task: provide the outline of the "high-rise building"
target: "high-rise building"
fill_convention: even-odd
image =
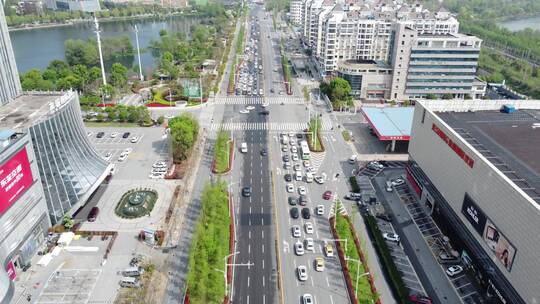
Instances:
[[[22,92],[5,18],[0,2],[0,207],[0,303],[11,303],[14,290],[14,281],[18,272],[30,266],[30,260],[44,241],[49,225],[60,223],[65,214],[71,215],[82,206],[110,172],[111,165],[101,158],[88,139],[82,120],[77,93],[72,91],[62,92]]]
[[[0,105],[4,104],[11,101],[22,92],[18,72],[16,65],[11,42],[6,21],[3,12],[3,1],[0,1],[0,9],[1,13],[0,22],[0,91]]]

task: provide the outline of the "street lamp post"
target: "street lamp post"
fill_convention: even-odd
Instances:
[[[134,30],[136,38],[137,53],[138,57],[139,71],[139,75],[140,81],[143,81],[144,79],[142,72],[141,59],[140,55],[140,51],[138,35],[138,29],[136,24],[134,27]]]
[[[214,268],[214,270],[221,272],[224,274],[224,279],[225,293],[226,297],[229,293],[228,291],[227,272],[227,266],[252,266],[255,264],[253,263],[237,263],[239,264],[233,263],[227,263],[228,258],[232,256],[236,256],[239,252],[240,251],[237,251],[224,257],[224,270]]]
[[[370,273],[368,272],[366,272],[360,275],[360,265],[361,261],[359,261],[359,260],[346,257],[344,258],[348,261],[353,261],[357,263],[356,281],[355,288],[355,297],[357,297],[357,293],[359,278],[365,276],[370,275]]]

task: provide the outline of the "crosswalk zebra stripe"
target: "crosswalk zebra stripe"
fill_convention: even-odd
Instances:
[[[259,130],[282,131],[300,131],[304,130],[308,128],[308,123],[260,123],[244,122],[242,123],[228,123],[220,124],[212,123],[210,129],[213,130],[221,130],[219,129],[236,131],[239,130]],[[331,126],[327,126],[323,124],[322,126],[322,130],[329,130]]]
[[[271,104],[304,104],[305,102],[303,98],[293,97],[243,97],[239,96],[237,97],[217,97],[214,99],[214,103],[219,104],[262,104],[266,103]]]

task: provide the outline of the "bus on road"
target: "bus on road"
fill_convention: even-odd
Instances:
[[[309,160],[310,158],[310,151],[306,140],[300,142],[300,150],[301,158],[304,160]]]

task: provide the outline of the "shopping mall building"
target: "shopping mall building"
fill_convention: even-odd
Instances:
[[[47,228],[61,222],[65,214],[70,215],[85,203],[110,172],[111,165],[101,158],[88,139],[81,115],[78,94],[72,91],[60,92],[23,92],[21,87],[1,2],[0,4],[0,232],[0,304],[11,303],[18,274],[30,267],[32,258],[43,246],[47,237]]]
[[[540,101],[514,101],[516,112],[504,113],[500,109],[513,101],[474,100],[456,101],[433,100],[416,102],[409,150],[411,163],[408,169],[408,178],[425,205],[432,210],[432,215],[464,262],[488,292],[491,297],[501,303],[540,303]]]

